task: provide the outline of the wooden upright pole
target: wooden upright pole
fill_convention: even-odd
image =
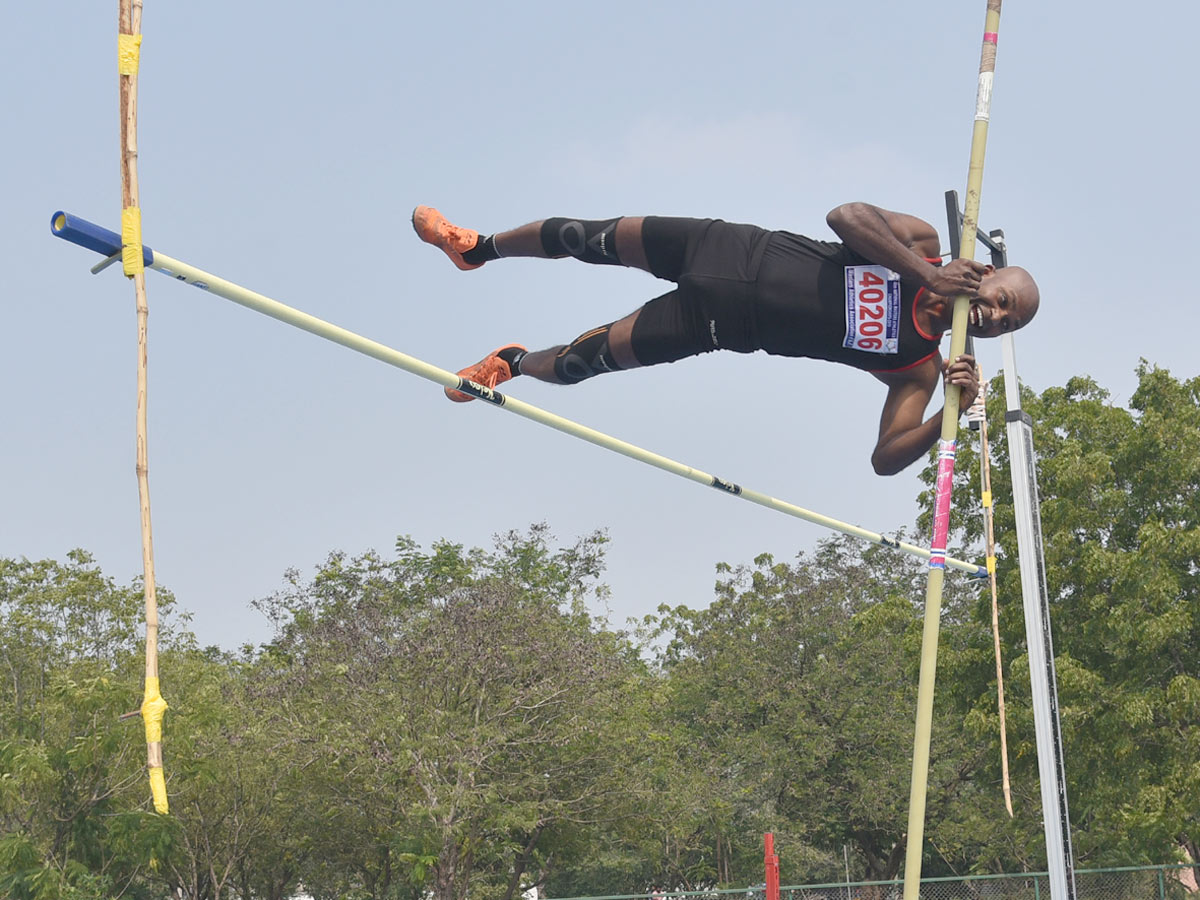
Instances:
[[[980,391],[976,402],[968,412],[969,421],[978,425],[980,437],[980,468],[982,503],[985,527],[986,562],[988,571],[991,600],[991,616],[994,656],[997,682],[997,701],[1001,755],[1002,789],[1006,809],[1011,819],[1014,815],[1011,793],[1006,731],[1006,715],[1001,642],[999,626],[993,503],[990,472],[990,456],[986,407],[988,383],[982,379],[981,369],[977,366],[976,371],[980,381]]]
[[[147,762],[152,798],[156,811],[163,815],[169,811],[163,768],[162,741],[162,721],[167,705],[160,692],[158,673],[158,620],[148,477],[147,424],[147,333],[148,307],[145,285],[137,168],[137,79],[140,57],[142,0],[120,0],[119,37],[119,70],[122,203],[122,260],[125,274],[133,279],[135,288],[138,342],[136,431],[136,474],[138,483],[143,557],[146,624],[146,657],[144,695],[141,710],[147,740]]]
[[[903,900],[915,900],[919,897],[937,651],[956,446],[959,415],[960,387],[947,383],[938,453],[938,469],[935,493],[934,524],[928,573],[912,772]],[[987,134],[1002,0],[988,0],[977,89],[977,101],[971,151],[959,258],[974,260]],[[949,360],[953,361],[964,352],[970,298],[964,293],[954,300]]]

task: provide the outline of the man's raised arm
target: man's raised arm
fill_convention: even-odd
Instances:
[[[943,267],[932,265],[927,259],[937,258],[940,253],[939,237],[932,225],[914,216],[893,212],[863,202],[853,202],[838,206],[827,214],[827,223],[846,245],[874,263],[886,266],[898,272],[900,276],[943,296],[975,292],[987,270],[986,265],[970,260],[955,260]]]
[[[923,456],[937,441],[941,430],[942,412],[926,418],[925,411],[937,387],[939,370],[943,380],[960,386],[960,413],[967,409],[978,394],[978,380],[974,357],[963,354],[953,364],[947,365],[936,357],[916,368],[903,373],[876,373],[876,378],[888,385],[888,393],[881,417],[878,441],[872,456],[872,466],[878,475],[895,475]]]

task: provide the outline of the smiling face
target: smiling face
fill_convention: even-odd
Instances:
[[[976,297],[972,298],[968,319],[968,334],[981,338],[996,337],[1023,327],[1036,315],[1040,300],[1040,295],[1036,284],[1027,271],[1019,267],[1007,267],[991,271],[983,277]]]

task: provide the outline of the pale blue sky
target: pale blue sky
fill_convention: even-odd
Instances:
[[[424,202],[485,233],[551,215],[675,214],[722,217],[829,238],[824,213],[855,198],[926,217],[944,234],[943,191],[965,188],[984,0],[802,2],[545,4],[269,3],[145,1],[140,89],[140,169],[145,241],[159,250],[447,369],[459,369],[504,342],[553,345],[622,315],[668,287],[641,273],[562,262],[508,261],[463,274],[410,233],[409,210]],[[745,562],[766,550],[785,560],[823,537],[824,531],[649,468],[480,404],[451,406],[438,387],[150,272],[150,465],[158,576],[192,612],[200,639],[230,647],[268,637],[268,626],[247,604],[277,588],[287,566],[310,571],[331,549],[388,551],[396,534],[487,545],[493,533],[545,519],[564,542],[601,526],[612,535],[608,575],[614,619],[651,612],[659,602],[701,605],[710,599],[716,561]],[[1003,11],[981,220],[1007,232],[1011,259],[1040,279],[1044,308],[1017,344],[1022,377],[1037,391],[1086,372],[1126,401],[1140,356],[1192,377],[1199,320],[1191,274],[1196,112],[1191,64],[1200,17],[1194,2],[1146,3],[1084,20],[1080,5],[1010,0]],[[133,456],[136,326],[132,286],[113,269],[92,277],[93,255],[49,236],[49,215],[59,207],[116,229],[120,211],[115,3],[17,4],[8,22],[13,43],[0,64],[9,107],[2,230],[5,318],[0,355],[6,427],[0,450],[0,556],[61,557],[76,545],[94,552],[107,574],[126,582],[141,571]],[[513,395],[720,476],[867,528],[890,531],[914,521],[918,466],[890,480],[873,476],[868,462],[885,388],[864,374],[816,362],[720,354],[562,389],[519,380]],[[999,344],[979,346],[986,375],[1000,368]]]

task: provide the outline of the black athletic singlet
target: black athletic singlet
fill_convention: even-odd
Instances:
[[[870,352],[843,346],[847,329],[846,267],[869,265],[870,261],[840,243],[819,241],[787,232],[771,232],[756,277],[755,314],[760,347],[770,354],[828,360],[873,372],[894,372],[915,366],[936,354],[940,338],[923,333],[915,321],[916,302],[922,291],[901,279],[898,341],[894,352]]]
[[[720,349],[746,353],[762,350],[775,355],[823,359],[878,373],[901,371],[924,362],[937,352],[939,336],[925,334],[915,323],[916,302],[923,290],[899,280],[897,300],[873,302],[887,293],[887,282],[856,268],[852,285],[856,306],[849,310],[847,267],[871,266],[870,261],[840,243],[819,241],[791,233],[709,219],[645,217],[642,240],[654,275],[677,282],[678,288],[644,305],[632,331],[633,350],[642,365],[654,365]],[[845,347],[851,311],[856,324],[855,346]],[[882,329],[878,320],[890,309],[890,322]],[[885,334],[889,340],[870,338],[872,334]]]

